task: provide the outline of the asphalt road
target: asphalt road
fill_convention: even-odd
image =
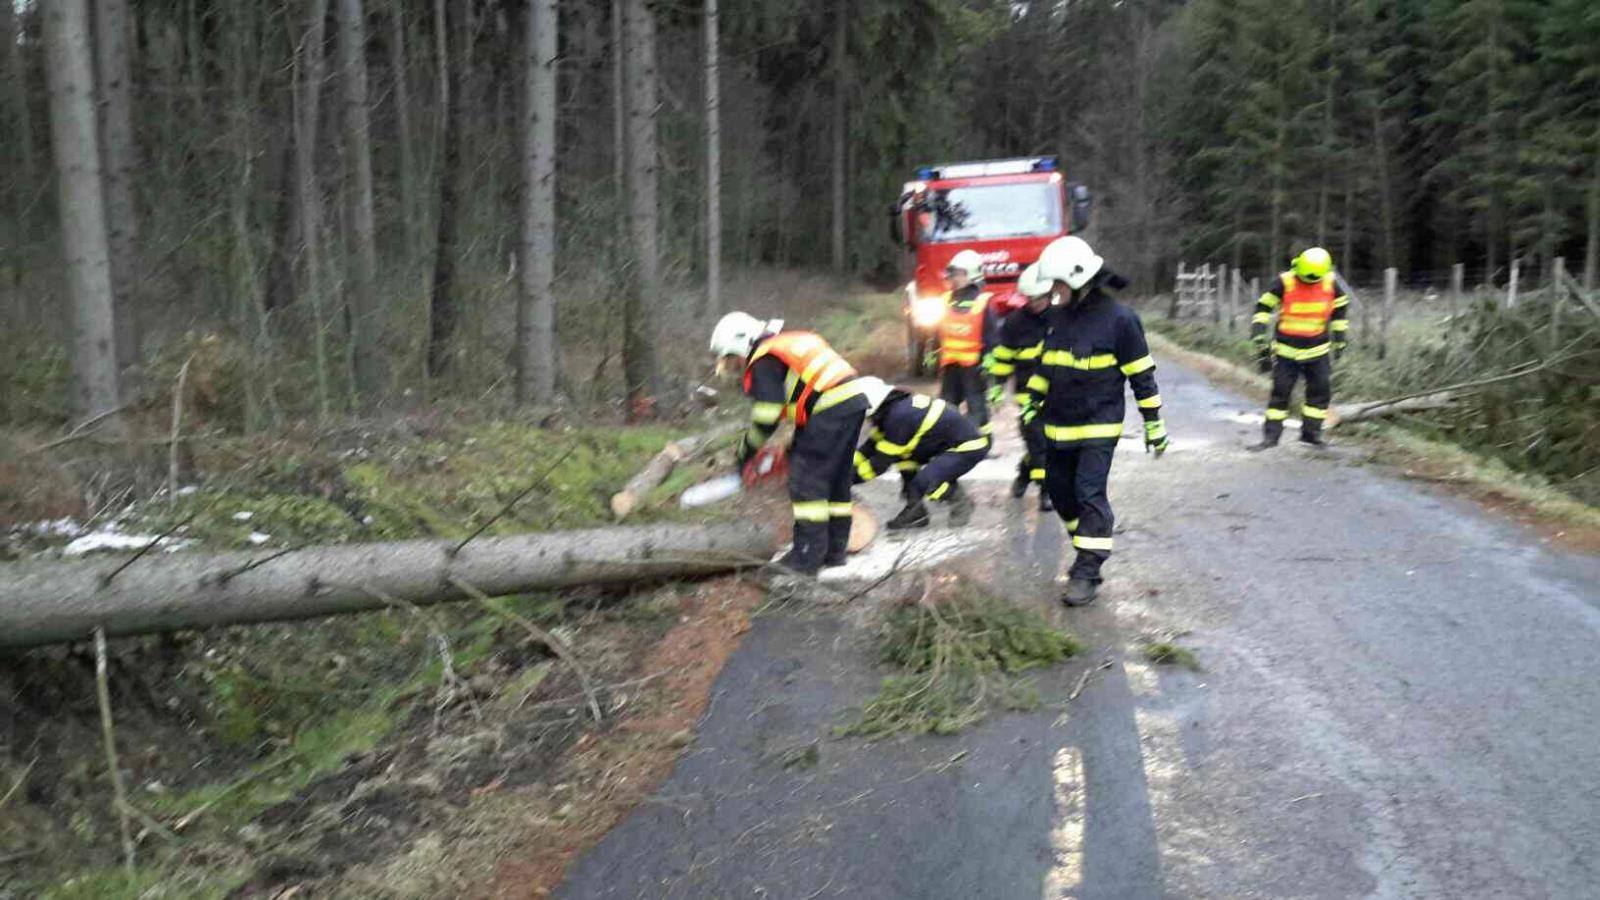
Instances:
[[[985,498],[975,557],[1018,602],[1036,604],[1091,643],[1092,652],[1039,678],[1044,710],[1002,715],[961,736],[868,743],[829,738],[829,728],[876,687],[865,608],[788,609],[763,615],[723,673],[696,741],[661,790],[574,866],[559,897],[695,898],[1600,897],[1600,559],[1564,552],[1515,524],[1354,462],[1354,454],[1286,446],[1264,455],[1245,453],[1258,403],[1220,391],[1193,374],[1166,364],[1158,373],[1176,448],[1159,461],[1143,456],[1131,417],[1112,477],[1119,536],[1099,605],[1069,612],[1051,604],[1062,559],[1060,525],[1003,494],[1012,455],[985,464],[977,486]],[[1205,665],[1201,673],[1147,666],[1137,653],[1142,637],[1178,633]],[[817,741],[816,767],[784,767],[789,751]],[[867,497],[885,518],[893,512],[893,488],[873,486]],[[1109,658],[1075,701],[1065,701],[1084,671]]]

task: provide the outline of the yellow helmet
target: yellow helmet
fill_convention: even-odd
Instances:
[[[1297,278],[1304,282],[1312,283],[1319,282],[1331,273],[1333,266],[1331,254],[1327,250],[1320,247],[1313,247],[1304,251],[1293,260],[1293,269]]]

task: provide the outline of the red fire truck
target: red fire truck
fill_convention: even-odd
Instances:
[[[983,257],[987,286],[1002,314],[1024,303],[1013,288],[1022,269],[1036,261],[1044,246],[1054,239],[1087,227],[1091,200],[1086,186],[1066,183],[1055,156],[940,164],[918,169],[914,181],[906,183],[893,211],[894,238],[914,257],[913,274],[904,289],[904,312],[907,328],[909,366],[913,375],[924,375],[923,358],[937,343],[938,325],[945,312],[943,296],[948,289],[944,273],[951,258],[961,250],[971,248]]]

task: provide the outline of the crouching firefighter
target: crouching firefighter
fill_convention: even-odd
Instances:
[[[852,520],[851,494],[854,444],[869,406],[854,368],[821,337],[806,331],[782,331],[783,320],[762,321],[740,311],[724,315],[713,331],[710,350],[717,356],[719,373],[732,365],[743,366],[743,392],[752,399],[751,424],[737,452],[741,469],[785,418],[793,421],[796,430],[789,452],[788,488],[793,504],[793,547],[777,564],[798,574],[815,575],[822,567],[844,565]]]
[[[1113,454],[1123,429],[1125,383],[1130,383],[1144,421],[1145,447],[1159,457],[1169,446],[1154,369],[1139,316],[1108,293],[1126,285],[1126,280],[1104,268],[1104,261],[1081,239],[1071,235],[1048,244],[1038,260],[1039,275],[1050,282],[1058,305],[1049,312],[1050,325],[1038,371],[1028,381],[1023,399],[1025,423],[1041,422],[1046,443],[1045,484],[1077,550],[1062,603],[1071,606],[1085,605],[1095,598],[1103,564],[1111,553],[1114,519],[1106,490]]]
[[[952,289],[946,296],[946,309],[939,325],[938,363],[941,385],[941,398],[953,406],[966,405],[966,414],[986,438],[993,434],[988,405],[986,371],[994,362],[991,352],[996,345],[999,320],[991,302],[991,294],[983,290],[982,258],[976,251],[965,249],[955,254],[946,270],[946,277]]]
[[[943,400],[891,388],[869,415],[870,432],[854,456],[855,484],[873,480],[893,466],[907,479],[902,490],[905,507],[885,526],[890,530],[927,527],[931,522],[926,500],[946,502],[950,509],[950,525],[960,527],[969,523],[975,506],[958,481],[984,458],[990,441],[952,405]]]
[[[1312,247],[1294,259],[1291,270],[1280,274],[1279,284],[1263,293],[1252,318],[1252,341],[1257,345],[1259,371],[1272,374],[1272,388],[1267,407],[1261,442],[1250,449],[1261,450],[1277,446],[1282,435],[1294,384],[1302,376],[1305,381],[1305,401],[1302,407],[1300,441],[1317,446],[1325,446],[1322,430],[1331,398],[1331,359],[1346,349],[1349,325],[1348,299],[1336,286],[1331,255],[1324,248]],[[1278,313],[1272,340],[1267,339],[1274,312]]]
[[[1001,322],[990,375],[993,380],[989,396],[990,406],[998,407],[1003,400],[1005,382],[1010,379],[1019,398],[1024,396],[1027,383],[1037,369],[1047,331],[1053,284],[1039,276],[1037,263],[1023,269],[1016,288],[1027,300],[1026,305],[1011,312]],[[1045,444],[1041,421],[1036,418],[1019,427],[1025,447],[1011,491],[1013,498],[1022,498],[1031,483],[1039,487],[1039,510],[1048,512],[1053,508],[1049,493],[1044,487],[1045,469]]]

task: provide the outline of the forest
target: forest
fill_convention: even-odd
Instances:
[[[888,206],[919,163],[1052,152],[1097,198],[1092,238],[1144,292],[1165,288],[1180,259],[1214,259],[1267,275],[1309,241],[1330,246],[1347,278],[1368,282],[1393,265],[1407,284],[1440,284],[1459,261],[1473,284],[1504,284],[1512,261],[1535,273],[1559,256],[1592,288],[1600,256],[1600,9],[1585,0],[1192,0],[1086,0],[1049,4],[958,0],[701,3],[549,0],[107,0],[22,3],[0,5],[4,73],[0,261],[6,423],[67,423],[167,392],[184,359],[209,360],[221,421],[248,430],[448,397],[501,404],[603,403],[640,417],[694,376],[696,361],[681,354],[715,311],[765,303],[774,272],[805,269],[892,286],[905,266],[887,228]],[[104,235],[106,278],[75,282],[96,228]],[[96,121],[74,124],[65,108],[76,90],[92,97]],[[99,198],[98,227],[81,214],[84,198]]]

